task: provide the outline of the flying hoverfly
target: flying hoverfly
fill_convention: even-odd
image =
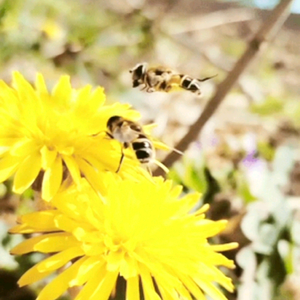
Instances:
[[[195,79],[188,75],[181,74],[173,70],[163,66],[153,67],[149,68],[147,63],[140,63],[133,68],[129,71],[132,75],[132,84],[134,88],[137,87],[142,86],[142,90],[144,90],[149,93],[157,91],[165,92],[169,92],[182,89],[189,91],[198,95],[201,95],[201,83],[210,79],[216,76],[216,75],[200,79]]]

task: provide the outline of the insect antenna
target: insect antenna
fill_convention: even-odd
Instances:
[[[113,139],[113,136],[107,131],[100,131],[94,134],[89,135],[92,137],[96,137],[103,133],[104,133],[111,139]]]
[[[217,74],[214,75],[209,77],[206,77],[201,79],[197,79],[198,81],[203,82],[213,78],[219,75]]]

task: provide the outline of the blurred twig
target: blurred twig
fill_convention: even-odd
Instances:
[[[215,94],[208,103],[199,117],[196,121],[190,128],[188,132],[178,143],[175,148],[181,151],[185,151],[188,147],[190,143],[196,139],[205,124],[213,114],[227,94],[235,84],[238,78],[250,63],[262,47],[267,42],[271,40],[281,27],[289,15],[290,11],[290,7],[293,1],[294,0],[282,0],[274,9],[267,20],[261,26],[249,44],[248,47],[224,81],[220,83]],[[181,157],[178,153],[172,152],[163,160],[163,164],[169,167],[177,160]],[[156,169],[153,175],[163,175],[162,170]]]
[[[187,24],[185,26],[181,26],[177,28],[175,27],[173,22],[171,23],[169,19],[165,19],[162,25],[165,30],[171,35],[176,35],[202,30],[209,29],[227,24],[244,22],[255,19],[255,14],[252,10],[243,8],[231,8],[233,9],[228,9],[207,14],[207,15],[199,17],[198,15],[194,17],[190,17],[186,20]]]

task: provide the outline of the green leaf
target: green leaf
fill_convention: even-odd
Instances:
[[[237,182],[237,192],[242,198],[246,204],[254,201],[258,199],[251,193],[249,185],[245,178],[241,172],[240,171],[236,178]]]
[[[281,99],[276,98],[271,96],[268,96],[263,103],[253,104],[250,108],[251,112],[258,114],[262,116],[267,116],[280,113],[283,112],[284,106],[284,101]]]
[[[262,142],[258,142],[257,147],[259,153],[262,158],[264,158],[269,161],[272,161],[274,157],[275,153],[275,148],[269,143],[265,141],[260,141]]]

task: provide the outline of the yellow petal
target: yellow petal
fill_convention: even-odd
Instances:
[[[198,209],[196,213],[199,214],[203,214],[207,212],[209,210],[210,206],[209,204],[204,204],[203,206]]]
[[[66,165],[72,177],[72,178],[77,185],[80,186],[81,182],[81,177],[79,168],[74,158],[69,156],[63,155],[62,158]]]
[[[51,96],[48,91],[46,84],[42,75],[41,74],[37,74],[36,80],[35,83],[36,90],[36,94],[40,100],[41,104],[41,107],[40,112],[45,115],[47,116],[51,110],[54,112],[53,108],[55,107],[55,106],[53,102],[53,99],[51,99]],[[44,127],[48,120],[47,121],[46,118],[42,120],[41,119],[38,121],[42,122],[39,124],[42,125],[44,121]]]
[[[74,229],[73,230],[73,234],[79,241],[89,243],[100,244],[103,240],[103,238],[101,234],[98,233],[100,232],[94,231],[90,232],[83,227],[85,226],[80,227],[78,226]]]
[[[110,251],[107,255],[107,269],[112,272],[118,269],[119,269],[121,260],[124,258],[124,252],[120,251]]]
[[[6,137],[6,134],[5,137],[1,138],[0,139],[0,145],[3,147],[11,147],[19,141],[19,138],[17,137]]]
[[[72,92],[72,90],[70,82],[70,77],[68,76],[62,76],[59,81],[57,85],[53,88],[52,95],[55,102],[59,105],[63,107],[67,107],[70,105],[72,97],[71,98]]]
[[[38,271],[38,265],[40,264],[37,264],[22,275],[18,282],[18,285],[21,287],[38,281],[46,277],[52,273],[52,271],[42,273]]]
[[[0,160],[0,182],[2,182],[9,178],[16,170],[20,162],[20,158],[9,156],[11,155],[8,155],[6,156]]]
[[[79,245],[80,243],[72,236],[67,233],[61,233],[61,237],[57,232],[55,237],[55,234],[53,237],[49,238],[45,238],[39,242],[34,245],[34,250],[37,251],[45,253],[49,253],[62,251],[71,247],[75,247]]]
[[[107,300],[112,292],[113,289],[116,284],[117,277],[118,275],[118,271],[114,271],[116,272],[107,272],[104,277],[100,284],[92,295],[89,299],[90,300]]]
[[[102,256],[93,256],[87,258],[84,263],[82,263],[78,272],[78,276],[69,283],[70,288],[71,287],[76,286],[81,286],[87,282],[92,276],[97,268],[98,271],[99,267],[103,267],[104,263],[103,258]]]
[[[61,232],[63,233],[52,233],[44,235],[34,237],[24,241],[13,248],[10,252],[13,254],[22,254],[29,253],[34,251],[38,251],[46,253],[56,252],[64,250],[70,247],[78,246],[78,241],[74,237],[67,233]]]
[[[0,157],[2,157],[9,151],[9,147],[5,146],[0,146]],[[1,145],[1,141],[0,143]]]
[[[36,151],[38,148],[37,142],[31,139],[26,139],[26,138],[19,141],[15,144],[13,146],[10,151],[11,155],[14,156],[20,156],[25,157]]]
[[[101,87],[97,87],[92,94],[92,95],[89,100],[89,102],[91,109],[92,110],[96,111],[97,110],[105,103],[106,99],[105,92],[104,94],[104,89]]]
[[[30,83],[18,72],[13,72],[13,80],[12,84],[19,96],[21,101],[20,102],[21,105],[28,105],[28,109],[33,108],[38,102],[39,101],[35,94],[34,90]]]
[[[93,256],[97,256],[102,255],[106,252],[107,248],[102,244],[101,243],[92,245],[88,244],[84,244],[83,246],[84,252],[85,250],[86,255]]]
[[[141,264],[139,265],[141,278],[144,294],[145,300],[161,300],[160,296],[155,292],[155,288],[154,287],[152,278],[149,271],[147,269],[144,265]]]
[[[40,151],[41,152],[42,164],[42,168],[45,170],[52,166],[52,165],[55,160],[57,156],[57,151],[53,150],[48,150],[50,149],[46,146],[43,146]]]
[[[223,255],[219,253],[214,253],[213,256],[213,260],[215,265],[222,266],[226,266],[228,268],[234,269],[235,267],[234,262]]]
[[[70,156],[74,154],[74,149],[75,151],[74,147],[70,146],[71,147],[65,147],[59,151],[60,153],[60,154],[68,156]]]
[[[13,191],[16,193],[22,193],[26,189],[33,183],[40,171],[41,167],[41,158],[39,153],[35,152],[26,158],[24,160],[19,166],[14,179]]]
[[[171,148],[167,145],[162,142],[155,140],[154,139],[153,144],[156,149],[167,150],[165,151],[172,150],[172,148]],[[177,151],[179,150],[174,150]]]
[[[174,187],[173,187],[169,194],[170,198],[171,197],[177,198],[182,192],[183,186],[179,185],[178,185]],[[190,194],[193,195],[195,194]]]
[[[40,96],[44,95],[48,95],[48,92],[45,81],[44,82],[44,78],[42,74],[38,73],[36,78],[35,85],[37,91]]]
[[[60,156],[57,156],[57,157],[51,167],[46,170],[43,178],[42,189],[42,198],[46,201],[50,201],[57,192],[61,184],[63,174],[62,161]]]
[[[80,159],[77,160],[80,169],[85,176],[87,180],[95,190],[101,192],[102,195],[105,195],[107,189],[105,183],[103,182],[103,178],[100,173],[95,170],[92,166],[85,161]]]
[[[63,266],[69,262],[73,259],[80,256],[84,255],[84,253],[80,246],[79,248],[77,245],[77,247],[73,247],[60,252],[44,260],[40,263],[39,262],[38,270],[39,272],[43,272],[52,271],[56,270]]]
[[[207,284],[209,284],[215,281],[215,282],[219,283],[222,287],[231,292],[233,292],[234,288],[231,278],[228,277],[224,274],[216,267],[208,266],[204,266],[206,265],[202,264],[201,267],[203,270],[203,274],[200,274],[194,277],[195,282],[201,287],[203,287],[200,285],[204,282]],[[204,273],[207,276],[203,276]]]
[[[42,211],[30,213],[25,215],[21,217],[21,224],[14,227],[9,230],[10,233],[23,233],[41,232],[45,232],[49,231],[50,232],[57,231],[57,228],[55,224],[55,217],[61,213],[56,210],[49,210],[45,211]]]
[[[234,242],[231,242],[233,243],[229,243],[220,245],[212,245],[210,246],[214,251],[219,252],[226,251],[238,248],[239,244]]]
[[[206,280],[201,280],[201,282],[198,282],[198,283],[201,288],[207,294],[213,299],[223,300],[227,300],[227,299],[219,289],[210,282],[204,281]]]
[[[139,277],[137,276],[133,277],[132,277],[128,279],[127,278],[126,296],[126,300],[140,300],[139,285]]]
[[[56,225],[56,227],[63,231],[69,232],[73,232],[74,228],[76,228],[79,226],[78,221],[71,218],[63,214],[59,215],[61,216],[56,217],[54,221]]]
[[[18,72],[14,72],[13,75],[13,80],[12,84],[16,91],[19,99],[18,103],[21,108],[22,106],[22,119],[24,119],[27,124],[28,127],[33,128],[35,127],[36,117],[36,113],[37,111],[40,107],[40,100],[37,96],[33,88],[29,82]]]
[[[0,80],[1,98],[3,104],[7,104],[7,101],[11,102],[11,100],[15,100],[12,102],[15,102],[16,97],[14,89],[9,86],[2,80]],[[13,99],[9,98],[12,97]]]
[[[138,272],[137,267],[138,264],[136,260],[132,257],[128,255],[126,255],[124,261],[123,259],[120,263],[120,275],[124,277],[125,278],[129,278],[134,277],[136,276]],[[133,247],[132,247],[133,249],[135,248]]]
[[[24,136],[24,132],[26,132],[26,129],[22,127],[23,125],[20,120],[21,116],[20,115],[16,116],[18,117],[12,118],[12,114],[16,114],[21,113],[19,111],[15,112],[11,112],[7,111],[3,112],[2,110],[1,115],[1,122],[0,126],[1,130],[1,134],[2,138],[9,138],[18,137],[18,140]]]
[[[160,294],[162,299],[165,300],[182,299],[187,300],[187,299],[192,300],[191,297],[186,299],[186,298],[179,298],[178,293],[173,289],[169,290],[164,286],[157,284],[158,285],[159,293]],[[156,277],[155,275],[155,280],[157,283]]]
[[[105,100],[105,96],[103,92],[103,88],[97,88],[96,91],[91,94],[91,88],[92,87],[88,86],[80,90],[76,98],[75,108],[73,112],[74,116],[79,120],[81,120],[80,129],[86,131],[90,134],[93,134],[105,129],[102,127],[107,124],[103,124],[103,118],[98,115],[98,110],[103,104]],[[93,126],[96,123],[97,127]]]
[[[61,273],[47,285],[45,286],[39,294],[37,300],[52,300],[56,299],[60,296],[67,290],[69,286],[69,282],[74,278],[76,278],[79,269],[81,265],[81,264],[88,258],[84,257],[77,261],[67,269]]]
[[[178,273],[179,276],[178,276],[182,282],[187,288],[194,296],[197,300],[206,300],[206,298],[203,293],[200,289],[198,285],[190,278],[186,275],[181,275]]]
[[[90,85],[86,85],[86,86],[78,90],[77,91],[76,99],[74,102],[75,106],[73,112],[75,114],[82,118],[83,117],[84,118],[88,116],[88,115],[91,116],[91,113],[95,113],[95,110],[94,112],[90,110],[91,106],[86,104],[88,100],[90,95],[92,86]],[[86,111],[87,106],[89,109],[87,110]]]
[[[182,297],[185,300],[193,300],[191,293],[184,287],[182,283],[180,285],[176,286],[176,288],[177,292],[175,293],[179,293]]]
[[[91,276],[90,278],[80,292],[75,299],[76,300],[87,300],[87,299],[91,300],[91,296],[94,292],[97,287],[101,282],[106,273],[106,268],[105,264],[103,265],[101,265],[94,269],[94,272],[91,272]]]
[[[193,210],[193,209],[199,201],[200,197],[200,194],[196,193],[192,194],[189,194],[185,196],[181,199],[180,200],[175,202],[174,205],[174,210],[175,208],[174,214],[176,214],[181,215],[179,216],[185,215],[189,212]],[[198,217],[198,211],[195,213],[198,219],[201,217],[199,215]],[[202,213],[201,218],[204,219],[205,216]]]

